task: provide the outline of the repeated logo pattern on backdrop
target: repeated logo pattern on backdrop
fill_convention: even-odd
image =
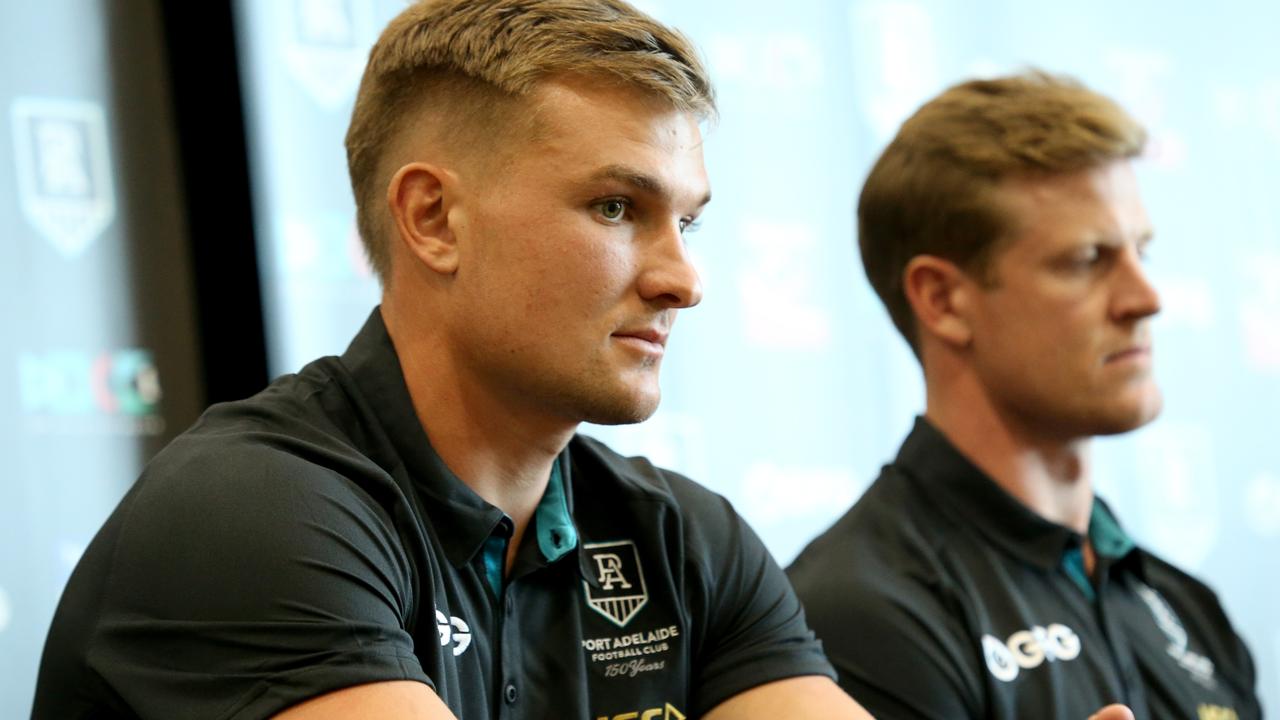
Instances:
[[[685,30],[702,47],[717,82],[723,118],[708,134],[705,154],[716,197],[689,243],[707,289],[703,304],[680,317],[665,361],[663,406],[652,420],[637,427],[588,429],[625,452],[645,454],[727,495],[783,563],[857,497],[900,442],[922,402],[919,373],[863,279],[854,247],[853,207],[864,174],[899,122],[925,98],[961,77],[1034,65],[1074,75],[1123,101],[1150,126],[1153,145],[1139,176],[1157,232],[1150,265],[1165,304],[1156,326],[1157,373],[1168,397],[1164,417],[1136,434],[1097,443],[1098,484],[1132,535],[1210,580],[1256,653],[1264,705],[1280,707],[1280,624],[1273,607],[1280,588],[1280,448],[1275,441],[1275,408],[1280,401],[1280,244],[1280,56],[1271,49],[1280,11],[1263,3],[1189,6],[1175,14],[1156,1],[1074,3],[917,0],[819,0],[782,6],[725,0],[650,0],[639,5]],[[126,154],[111,145],[117,129],[96,72],[110,63],[85,48],[101,48],[106,24],[79,3],[74,26],[36,40],[41,67],[0,69],[0,185],[0,217],[10,233],[0,246],[0,303],[23,312],[0,314],[0,451],[20,461],[17,480],[0,487],[0,538],[24,552],[0,552],[0,654],[16,663],[0,684],[0,716],[23,717],[46,623],[70,565],[141,462],[135,441],[165,427],[156,353],[113,318],[128,294],[118,242],[127,184],[114,172]],[[318,355],[341,352],[377,300],[378,288],[360,252],[341,143],[367,50],[403,0],[241,0],[238,5],[254,169],[272,371],[289,372]],[[466,620],[445,615],[440,623],[442,642],[462,654],[470,644]],[[17,48],[27,4],[0,9],[0,39]],[[624,553],[605,550],[599,569],[636,586]],[[1043,642],[1066,663],[1070,638],[1046,622]],[[601,612],[620,625],[630,603],[601,596]],[[618,709],[648,717],[684,717],[669,707]],[[34,292],[51,323],[26,321]],[[1004,673],[1032,671],[994,649]],[[93,464],[94,472],[50,474],[74,462]],[[608,591],[620,598],[631,591],[615,580]],[[1011,655],[1008,638],[992,638]]]
[[[191,422],[201,393],[196,384],[184,232],[179,220],[180,188],[171,163],[167,87],[147,80],[164,69],[155,6],[138,6],[107,21],[108,3],[49,0],[0,6],[0,153],[0,379],[0,454],[5,460],[4,480],[0,484],[0,676],[0,718],[29,716],[38,663],[50,619],[74,564],[119,498],[126,492],[168,429]],[[128,53],[111,54],[112,39],[130,38]]]

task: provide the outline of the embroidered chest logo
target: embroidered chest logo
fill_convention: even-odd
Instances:
[[[462,655],[470,646],[472,639],[471,631],[468,624],[463,620],[455,616],[447,616],[437,608],[435,612],[441,647],[447,647],[452,646],[452,654],[456,657]]]
[[[1214,663],[1208,658],[1190,650],[1187,633],[1176,614],[1166,601],[1156,590],[1142,583],[1137,583],[1136,592],[1149,608],[1156,624],[1169,640],[1166,652],[1198,682],[1206,688],[1214,689],[1216,684]]]
[[[599,716],[596,720],[686,720],[686,716],[669,703],[665,703],[663,707],[652,708],[641,711],[632,711],[611,716],[605,715]]]
[[[1078,657],[1081,651],[1081,642],[1079,637],[1071,628],[1054,622],[1046,628],[1038,625],[1013,633],[1005,642],[987,633],[982,636],[983,653],[988,669],[996,679],[1006,682],[1011,682],[1016,679],[1020,671],[1034,669],[1046,661],[1069,661]]]
[[[1199,720],[1238,720],[1238,715],[1234,709],[1215,705],[1202,704],[1198,706],[1197,711]]]
[[[583,549],[588,557],[594,582],[584,580],[583,585],[587,603],[594,610],[609,619],[619,627],[625,626],[647,602],[648,596],[637,548],[632,540],[602,543],[584,544]]]

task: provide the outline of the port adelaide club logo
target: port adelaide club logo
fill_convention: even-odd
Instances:
[[[632,540],[618,541],[583,545],[593,577],[583,582],[586,601],[591,608],[607,618],[619,627],[624,627],[647,602],[648,596],[636,546]]]
[[[10,107],[21,209],[28,222],[58,251],[67,258],[75,258],[88,248],[115,218],[115,203],[107,136],[105,113],[100,105],[89,101],[23,97],[15,99]]]
[[[282,13],[276,24],[283,36],[281,40],[286,68],[293,79],[322,107],[336,109],[349,100],[362,76],[372,40],[376,35],[372,0],[295,0],[287,3],[276,3]]]

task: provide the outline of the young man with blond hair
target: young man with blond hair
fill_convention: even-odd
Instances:
[[[618,0],[442,0],[415,4],[390,23],[371,53],[346,141],[359,227],[383,286],[383,300],[342,357],[322,358],[246,401],[216,406],[155,459],[88,549],[64,595],[45,650],[35,707],[35,717],[488,719],[864,718],[866,714],[838,688],[780,568],[726,501],[686,479],[575,434],[580,422],[627,423],[645,419],[659,404],[658,371],[676,312],[699,303],[702,292],[681,235],[710,199],[698,123],[715,113],[711,86],[691,44],[681,36]]]
[[[1161,305],[1142,264],[1152,233],[1131,166],[1146,142],[1144,130],[1113,102],[1073,81],[1038,73],[959,84],[929,102],[907,121],[872,169],[858,208],[859,243],[867,276],[923,366],[927,407],[895,459],[849,513],[801,553],[788,572],[844,687],[878,716],[896,718],[1081,718],[1108,703],[1125,703],[1138,718],[1258,718],[1253,661],[1209,588],[1135,544],[1092,488],[1089,455],[1091,437],[1132,431],[1155,418],[1162,400],[1153,378],[1150,321]]]

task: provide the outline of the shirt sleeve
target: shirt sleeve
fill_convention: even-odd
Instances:
[[[406,625],[414,600],[410,562],[386,510],[343,474],[322,463],[265,444],[215,452],[174,448],[144,475],[121,519],[100,619],[88,652],[89,665],[142,718],[255,718],[268,716],[315,695],[361,683],[388,680],[415,680],[431,684],[416,658]]]
[[[822,653],[821,647],[806,624],[803,611],[787,579],[758,536],[723,497],[706,492],[706,497],[685,505],[686,537],[691,576],[688,580],[690,613],[699,628],[694,637],[691,700],[692,716],[700,716],[735,695],[768,682],[806,675],[823,675],[834,678],[834,672]]]

